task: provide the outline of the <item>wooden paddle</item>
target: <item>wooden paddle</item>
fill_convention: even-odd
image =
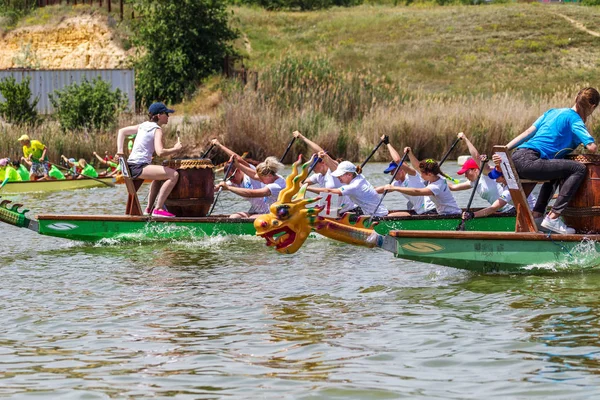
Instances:
[[[390,179],[389,184],[392,184],[395,178],[396,173],[399,171],[402,166],[408,155],[408,152],[405,152],[399,163],[395,169],[394,170]],[[375,213],[379,207],[382,203],[384,198],[387,194],[389,190],[385,190],[380,199],[379,202],[375,208],[374,211]],[[371,215],[368,221],[369,226],[372,223],[373,215]]]
[[[115,184],[112,182],[106,182],[100,179],[85,175],[81,173],[78,174],[82,176],[84,176],[83,177],[97,181],[110,187],[115,187]],[[53,165],[60,169],[65,170],[63,171],[71,172],[69,169],[54,163],[50,163],[48,164]]]
[[[219,187],[219,189],[216,195],[213,203],[208,213],[207,212],[207,216],[211,215],[218,200],[219,196],[222,191],[223,187]],[[223,182],[228,182],[226,181],[232,177],[228,174],[231,172],[232,168],[235,163],[232,159],[225,173]]]
[[[482,161],[481,167],[476,181],[470,196],[469,202],[468,202],[466,211],[464,212],[468,213],[471,212],[470,210],[473,199],[475,194],[477,190],[478,184],[481,177],[485,168],[485,164],[487,161],[487,157],[483,157],[481,161]],[[465,229],[465,223],[466,219],[461,215],[461,221],[455,230],[460,231],[464,231]]]
[[[279,161],[283,163],[283,161],[291,148],[296,139],[296,137],[293,137],[291,141],[289,143],[283,155]]]
[[[379,148],[382,144],[387,143],[385,144],[389,143],[389,138],[386,134],[383,139],[381,139],[374,149],[372,151],[370,154],[360,166],[361,170],[366,164]]]

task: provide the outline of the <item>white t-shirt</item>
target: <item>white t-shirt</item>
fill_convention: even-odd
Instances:
[[[281,176],[277,175],[278,178],[272,183],[264,185],[268,187],[271,193],[271,195],[264,198],[267,208],[272,204],[277,201],[278,196],[281,190],[286,187],[286,183],[285,179]]]
[[[344,185],[339,181],[339,179],[331,175],[331,171],[329,169],[325,175],[318,173],[316,173],[307,178],[305,182],[312,184],[316,184],[321,187],[328,188],[339,188]],[[338,213],[343,213],[348,211],[356,207],[353,201],[347,196],[339,196],[339,208]]]
[[[251,198],[245,198],[250,202],[251,206],[247,214],[265,214],[269,213],[269,208],[265,201],[266,197],[255,197]],[[260,189],[265,186],[262,182],[252,179],[246,175],[244,175],[242,182],[238,184],[231,183],[231,186],[238,187],[246,189]]]
[[[503,187],[504,191],[501,193],[500,198],[502,200],[514,207],[514,204],[509,190],[507,187]],[[534,207],[537,200],[537,198],[532,194],[534,193],[530,193],[530,194],[527,198],[527,202],[530,209],[533,210]],[[502,213],[501,209],[497,211]]]
[[[362,174],[358,174],[348,185],[342,185],[339,189],[341,190],[342,194],[349,197],[351,201],[361,208],[366,215],[381,216],[385,216],[388,214],[388,210],[381,204],[377,210],[374,209],[380,201],[381,195],[377,193],[372,185],[366,180]]]
[[[413,196],[402,193],[403,196],[408,200],[407,207],[408,210],[414,210],[418,214],[422,214],[428,211],[435,209],[435,205],[428,196]],[[399,180],[395,180],[391,185],[398,187],[421,188],[425,188],[426,186],[422,180],[420,175],[418,173],[415,175],[406,174],[404,181]]]
[[[138,126],[138,130],[131,153],[127,160],[128,164],[137,165],[146,164],[150,164],[155,150],[154,141],[155,132],[159,125],[154,122],[146,121]]]
[[[436,204],[436,209],[439,215],[454,214],[460,214],[462,211],[458,206],[449,188],[445,179],[441,178],[434,182],[430,182],[426,187],[431,190],[434,195],[429,197]]]
[[[485,200],[491,205],[498,199],[499,199],[503,191],[504,190],[500,184],[486,175],[482,175],[478,185],[477,186],[477,193]],[[507,204],[497,211],[499,212],[507,212],[514,208],[511,204]],[[476,182],[470,182],[472,188]]]

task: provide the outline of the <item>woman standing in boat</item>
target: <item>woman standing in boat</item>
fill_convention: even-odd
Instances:
[[[174,169],[158,165],[151,165],[152,157],[155,152],[160,157],[171,155],[183,148],[178,137],[175,145],[171,148],[165,148],[163,142],[163,132],[161,127],[169,121],[169,114],[175,111],[167,108],[164,104],[159,102],[151,105],[148,110],[149,120],[141,124],[121,128],[118,133],[117,154],[122,157],[124,156],[123,146],[126,136],[137,134],[130,156],[127,161],[133,179],[145,179],[152,180],[146,213],[152,212],[153,217],[174,217],[175,215],[168,212],[164,207],[164,203],[178,181],[178,173]],[[156,208],[152,211],[153,205],[156,200]]]
[[[440,176],[441,172],[438,162],[432,159],[427,159],[419,162],[412,152],[410,147],[406,147],[403,152],[407,152],[411,163],[420,174],[423,180],[427,182],[427,186],[424,188],[399,187],[392,184],[384,186],[384,190],[391,191],[397,191],[404,194],[414,196],[428,196],[435,205],[438,215],[456,214],[460,214],[461,210],[458,206],[445,180]]]
[[[563,158],[582,143],[589,152],[597,152],[597,146],[585,125],[587,119],[597,107],[600,102],[600,93],[594,88],[588,87],[583,89],[577,94],[574,107],[569,108],[551,109],[538,118],[530,127],[508,143],[507,149],[517,148],[512,157],[515,167],[520,177],[526,179],[551,181],[543,184],[532,215],[537,219],[543,216],[549,201],[560,183],[559,194],[551,210],[542,221],[541,226],[556,233],[575,233],[574,229],[567,226],[559,217],[585,178],[586,168],[583,164],[572,160],[567,160]]]
[[[233,155],[234,167],[240,170],[251,179],[260,181],[265,185],[261,188],[257,189],[238,187],[222,182],[216,186],[221,187],[225,190],[228,190],[242,197],[249,198],[259,198],[265,205],[266,209],[277,200],[279,193],[286,185],[285,179],[277,173],[285,167],[274,157],[268,157],[254,169],[246,164],[241,157],[237,155]],[[259,213],[249,215],[249,218],[255,218]]]

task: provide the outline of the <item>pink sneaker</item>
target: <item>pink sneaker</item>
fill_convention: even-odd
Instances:
[[[169,218],[176,217],[174,214],[170,213],[167,211],[159,209],[155,209],[152,214],[152,216],[157,217],[167,217]]]

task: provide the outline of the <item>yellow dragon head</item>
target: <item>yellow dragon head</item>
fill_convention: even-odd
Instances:
[[[312,230],[328,238],[347,243],[368,247],[378,246],[383,238],[373,230],[377,222],[372,223],[369,216],[356,217],[348,213],[339,218],[330,218],[317,215],[325,208],[317,205],[310,207],[305,207],[319,200],[321,198],[305,199],[306,185],[301,184],[309,174],[308,167],[312,160],[301,165],[300,157],[293,165],[292,173],[286,178],[286,188],[279,193],[278,200],[270,206],[270,214],[261,215],[255,220],[254,225],[258,236],[265,238],[268,246],[272,246],[280,253],[291,254],[296,252],[303,244]]]
[[[258,236],[266,238],[267,246],[273,246],[279,253],[293,254],[302,246],[312,229],[312,225],[317,215],[323,208],[319,206],[305,207],[319,200],[321,198],[305,199],[306,185],[302,187],[302,183],[308,175],[308,167],[311,161],[301,165],[301,155],[293,165],[292,173],[286,179],[286,188],[279,193],[278,200],[270,206],[270,214],[261,215],[253,222]]]

